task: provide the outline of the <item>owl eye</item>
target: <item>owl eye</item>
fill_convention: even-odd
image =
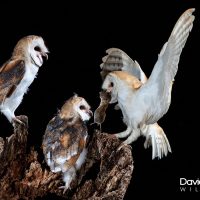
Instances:
[[[113,87],[114,86],[113,82],[110,82],[110,87]]]
[[[39,51],[40,53],[41,49],[39,46],[37,46],[35,47],[34,48],[35,51]]]
[[[87,108],[83,105],[82,104],[79,108],[81,109],[79,110],[85,110]]]

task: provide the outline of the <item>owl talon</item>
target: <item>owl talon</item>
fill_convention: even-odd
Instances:
[[[130,145],[123,142],[122,142],[117,149],[117,151],[120,151],[122,147],[127,146],[131,148],[132,150],[132,147]]]
[[[64,195],[69,188],[70,190],[70,187],[64,186],[60,186],[59,189],[64,189],[63,192]]]
[[[124,131],[116,134],[113,134],[118,138],[125,138],[130,135],[131,131],[131,128],[130,127],[126,127],[128,128]]]
[[[21,126],[25,126],[25,124],[20,120],[16,118],[15,118],[12,120],[12,124],[14,128],[16,128],[21,125]]]
[[[17,116],[12,120],[12,124],[14,128],[18,128],[16,127],[20,126],[28,127],[28,121],[26,116],[22,115],[18,116]]]
[[[16,119],[15,115],[15,111],[21,103],[24,95],[27,91],[30,85],[36,77],[38,71],[40,66],[41,67],[43,63],[43,57],[48,58],[47,56],[48,50],[44,43],[44,41],[42,37],[34,35],[30,35],[24,37],[18,42],[14,48],[11,58],[0,67],[0,112],[2,112],[8,120],[12,124],[14,128],[18,128],[19,126],[24,125],[24,121],[20,119]]]

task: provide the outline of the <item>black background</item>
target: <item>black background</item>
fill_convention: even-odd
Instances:
[[[75,92],[84,97],[95,110],[99,103],[98,93],[101,87],[100,70],[99,66],[107,48],[116,47],[125,51],[130,57],[139,62],[144,72],[149,76],[162,46],[167,40],[176,21],[185,10],[192,7],[196,7],[194,26],[181,56],[178,70],[172,92],[172,103],[168,112],[159,122],[168,137],[173,152],[161,160],[151,160],[151,149],[145,150],[143,146],[144,138],[140,138],[132,144],[134,164],[133,178],[124,199],[138,198],[146,194],[151,198],[161,198],[158,194],[165,195],[181,194],[179,187],[179,180],[181,176],[190,179],[200,178],[199,148],[199,103],[198,99],[199,91],[199,43],[200,31],[199,26],[200,18],[196,0],[168,0],[152,1],[137,0],[130,3],[124,1],[118,2],[110,2],[96,1],[92,3],[68,2],[59,3],[28,1],[24,4],[0,3],[0,63],[2,64],[9,58],[14,47],[18,40],[24,36],[33,34],[42,36],[50,50],[49,60],[40,69],[37,78],[30,87],[30,91],[26,94],[22,103],[16,111],[16,115],[24,114],[29,117],[29,127],[30,133],[29,137],[30,145],[34,145],[37,150],[41,153],[40,147],[45,129],[48,122],[67,99]],[[125,127],[122,122],[120,111],[114,111],[111,105],[108,111],[107,119],[103,126],[103,131],[111,133],[122,131]],[[0,136],[7,137],[12,133],[12,127],[3,115],[0,115]],[[51,199],[50,195],[42,199]],[[190,198],[195,192],[190,192]],[[92,134],[92,128],[89,133]],[[196,194],[200,196],[200,192]]]

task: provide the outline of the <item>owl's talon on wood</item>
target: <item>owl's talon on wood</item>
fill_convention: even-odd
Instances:
[[[62,186],[61,186],[58,188],[62,190],[63,188],[63,193],[64,195],[69,188],[70,190],[70,187]]]
[[[123,142],[119,145],[119,146],[116,151],[120,151],[122,147],[127,146],[131,148],[132,150],[132,147],[130,145]]]
[[[21,116],[17,116],[12,120],[12,124],[14,128],[18,128],[16,127],[20,126],[28,127],[28,124],[27,117],[23,115],[19,115]]]
[[[8,120],[10,122],[11,122],[14,128],[18,126],[23,124],[23,120],[19,119],[14,115],[15,111],[21,103],[23,99],[24,94],[27,92],[28,88],[33,81],[35,79],[39,69],[43,64],[43,58],[48,58],[47,54],[48,50],[44,43],[42,37],[34,35],[30,35],[22,38],[16,45],[13,51],[12,56],[7,62],[0,67],[0,112],[2,112]]]
[[[20,126],[25,126],[25,123],[24,123],[16,117],[16,119],[15,117],[12,121],[12,124],[15,129],[19,126],[22,125]]]

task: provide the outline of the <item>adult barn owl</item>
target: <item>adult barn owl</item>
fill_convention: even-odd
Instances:
[[[122,71],[128,72],[130,74],[136,77],[140,80],[142,84],[146,83],[147,79],[146,75],[145,74],[142,70],[137,61],[133,61],[125,52],[117,48],[111,48],[106,51],[109,54],[102,58],[103,62],[100,66],[101,66],[102,70],[101,74],[107,74],[112,71],[117,71],[115,70],[120,69]],[[144,128],[140,129],[142,136],[143,134],[146,138],[144,145],[145,148],[152,146],[152,159],[157,158],[155,157],[162,158],[164,155],[167,156],[168,152],[171,152],[171,148],[168,140],[163,130],[158,124],[159,123],[156,123],[148,125]],[[123,138],[128,136],[130,132],[130,128],[125,131],[121,133],[116,135],[119,138]],[[125,119],[123,120],[126,125],[127,125]],[[115,105],[118,106],[120,109],[120,105]],[[94,112],[97,113],[98,109]]]
[[[39,69],[43,63],[43,58],[48,59],[47,52],[48,54],[48,50],[43,41],[42,37],[32,35],[24,37],[20,40],[15,47],[11,57],[0,69],[0,110],[14,126],[17,123],[23,123],[14,115],[15,111],[20,104],[23,98],[23,96],[26,92],[28,88],[33,81],[36,76]]]
[[[182,15],[177,22],[168,40],[164,45],[158,57],[158,59],[150,76],[150,77],[144,85],[138,79],[138,78],[126,72],[120,71],[110,72],[106,77],[101,88],[111,93],[112,97],[110,103],[118,102],[123,114],[124,119],[127,125],[126,136],[128,136],[124,143],[130,144],[138,138],[142,134],[142,130],[146,130],[148,128],[147,125],[151,125],[155,123],[167,112],[171,102],[171,94],[172,84],[178,68],[178,64],[181,53],[184,46],[191,30],[193,26],[194,17],[192,14],[195,9],[187,9]],[[117,136],[121,135],[123,133],[119,133]]]
[[[88,121],[92,115],[92,110],[91,112],[90,107],[84,98],[75,95],[65,102],[61,109],[58,113],[48,124],[43,138],[43,142],[42,146],[46,162],[50,168],[52,172],[63,172],[63,181],[65,182],[65,186],[63,186],[65,192],[70,186],[71,181],[75,178],[76,172],[81,166],[84,162],[86,157],[87,152],[86,148],[87,128],[84,121]]]

